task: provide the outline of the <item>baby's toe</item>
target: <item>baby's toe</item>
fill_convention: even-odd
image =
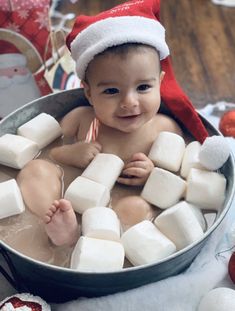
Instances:
[[[43,219],[44,223],[48,224],[51,220],[51,217],[47,214],[46,214]]]
[[[72,205],[71,204],[68,200],[62,199],[60,201],[60,210],[64,212],[65,212],[72,209]]]

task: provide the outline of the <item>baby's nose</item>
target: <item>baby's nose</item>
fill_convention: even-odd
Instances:
[[[138,106],[138,99],[135,94],[131,93],[129,93],[124,96],[123,97],[121,101],[121,108],[126,109],[132,108],[133,107]]]

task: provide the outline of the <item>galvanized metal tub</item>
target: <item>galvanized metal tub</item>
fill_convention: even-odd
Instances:
[[[218,215],[216,220],[209,230],[205,233],[203,238],[180,251],[156,263],[137,267],[126,268],[119,272],[101,273],[82,273],[66,268],[58,267],[43,263],[28,257],[14,250],[1,240],[0,242],[0,251],[8,263],[11,274],[11,280],[4,271],[4,274],[12,281],[19,291],[27,291],[40,296],[51,302],[64,302],[81,296],[90,297],[101,296],[131,289],[175,275],[186,269],[197,255],[208,239],[223,220],[230,207],[234,193],[234,161],[231,155],[228,160],[221,170],[227,179],[226,201],[224,207]],[[15,133],[17,128],[24,123],[40,113],[45,112],[50,114],[57,118],[60,118],[72,109],[80,105],[89,105],[84,97],[82,89],[76,89],[46,96],[32,102],[17,110],[0,122],[0,136],[6,133]],[[201,117],[210,134],[219,134],[217,130],[206,120]]]

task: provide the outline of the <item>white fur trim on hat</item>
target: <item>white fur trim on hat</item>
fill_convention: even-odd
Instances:
[[[80,79],[84,79],[85,72],[90,61],[98,54],[110,47],[126,43],[140,43],[149,45],[155,48],[159,53],[161,59],[166,58],[169,54],[169,49],[165,41],[165,28],[156,20],[139,16],[121,16],[119,17],[112,17],[93,23],[78,34],[71,44],[71,54],[76,63],[77,73]]]
[[[25,56],[21,54],[15,53],[9,53],[5,54],[0,54],[0,68],[5,68],[17,66],[26,66],[27,61]]]

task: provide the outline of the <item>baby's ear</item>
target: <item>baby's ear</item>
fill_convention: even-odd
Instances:
[[[90,103],[90,96],[91,98],[90,91],[90,87],[88,83],[85,81],[83,79],[81,83],[84,89],[84,92],[85,96]]]

